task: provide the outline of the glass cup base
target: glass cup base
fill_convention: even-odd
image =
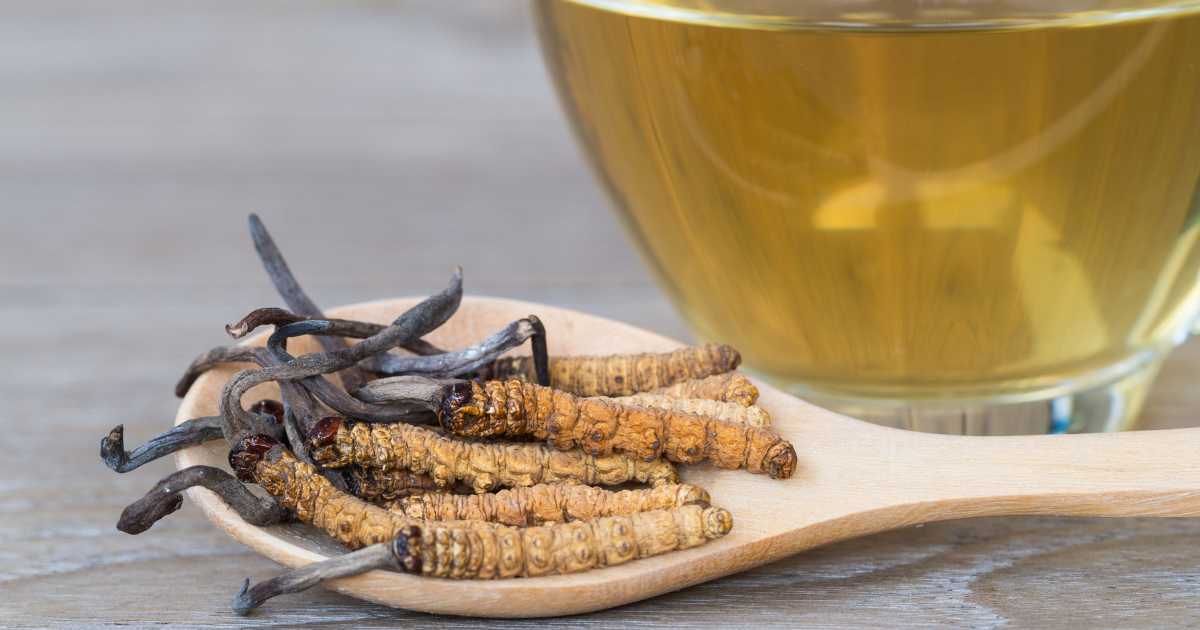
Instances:
[[[1151,385],[1165,358],[1167,352],[1157,352],[1113,378],[1076,389],[1061,385],[1044,391],[1023,394],[1018,402],[1009,399],[957,401],[953,400],[903,403],[890,400],[854,399],[828,395],[802,386],[787,387],[792,393],[809,402],[843,415],[889,427],[922,432],[956,435],[989,436],[1127,431],[1134,427]]]

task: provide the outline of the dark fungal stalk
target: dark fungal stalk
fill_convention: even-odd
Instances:
[[[298,315],[287,310],[273,307],[258,308],[235,324],[227,324],[224,329],[233,339],[241,339],[257,328],[266,325],[281,326],[302,321],[319,320],[328,321],[332,326],[327,330],[313,334],[361,339],[376,335],[384,329],[386,325],[317,316]],[[418,356],[426,356],[442,354],[446,352],[423,340],[419,340],[402,346]]]
[[[380,333],[343,350],[313,353],[296,358],[284,364],[239,372],[226,384],[221,399],[221,416],[227,423],[230,416],[240,416],[245,423],[249,414],[240,405],[241,398],[250,388],[261,383],[286,379],[300,380],[311,391],[336,410],[336,405],[315,389],[323,384],[335,389],[327,380],[310,378],[339,371],[368,357],[388,350],[406,341],[417,339],[440,326],[456,311],[462,295],[462,276],[460,268],[456,268],[454,276],[442,292],[427,299],[404,313]],[[406,408],[397,406],[399,417],[388,420],[394,422],[422,423],[429,420],[436,405],[417,403]],[[311,322],[300,322],[289,326],[311,325]],[[380,421],[373,418],[360,418],[366,421]],[[226,440],[230,440],[230,435],[225,433]],[[353,416],[351,412],[341,412]]]
[[[415,422],[420,420],[417,414],[424,414],[425,408],[402,403],[390,404],[369,404],[350,396],[325,378],[316,377],[300,382],[295,386],[304,388],[335,412],[367,422]],[[262,367],[273,367],[279,365],[266,348],[255,346],[231,346],[215,348],[199,356],[189,367],[176,386],[176,395],[181,397],[185,395],[195,381],[202,373],[223,363],[254,363]],[[313,423],[328,414],[321,413],[296,416],[302,433],[307,434]],[[279,383],[286,402],[300,397],[287,395],[287,380],[280,380]],[[433,421],[433,416],[426,414],[425,422]]]
[[[515,321],[478,344],[458,351],[430,356],[407,356],[383,353],[359,362],[360,367],[367,371],[393,375],[418,375],[434,378],[450,378],[463,376],[480,369],[495,361],[499,356],[531,339],[533,344],[535,369],[540,384],[549,385],[549,372],[545,338],[545,327],[536,316],[531,315],[526,318]]]
[[[180,493],[190,487],[201,486],[214,492],[246,521],[255,525],[266,525],[283,521],[290,516],[290,511],[273,499],[257,497],[232,475],[217,468],[206,466],[194,466],[179,471],[163,479],[141,499],[125,508],[117,525],[117,529],[123,532],[136,535],[148,530],[155,522],[179,509],[182,502]]]
[[[300,287],[278,248],[259,217],[252,213],[249,217],[250,232],[257,252],[271,280],[291,310],[297,315],[306,317],[323,318],[323,313]],[[417,337],[403,342],[400,346],[419,355],[438,354],[441,350]],[[348,391],[353,392],[364,382],[361,372],[354,365],[344,369],[340,375]],[[319,338],[318,341],[326,351],[332,352],[346,348],[348,344],[342,339],[336,336]],[[365,336],[374,336],[378,332],[374,332]],[[345,336],[358,337],[346,333]],[[340,333],[329,333],[334,336]]]
[[[304,316],[323,317],[322,312],[300,287],[278,248],[262,222],[256,214],[250,214],[249,225],[253,242],[260,259],[272,282],[293,312]],[[352,392],[366,380],[355,365],[342,370],[340,376],[347,390]],[[318,341],[326,351],[335,351],[345,349],[348,345],[343,339],[336,337],[320,338]]]
[[[177,397],[184,397],[201,374],[219,365],[227,363],[254,363],[263,368],[277,364],[264,347],[255,346],[221,346],[208,351],[197,357],[189,366],[175,387],[175,393]]]
[[[236,614],[245,615],[270,599],[280,595],[301,592],[310,588],[322,581],[354,576],[376,569],[384,569],[419,574],[421,570],[419,557],[414,553],[408,551],[409,539],[420,536],[420,527],[405,527],[393,541],[374,545],[323,561],[313,563],[275,578],[257,584],[249,589],[249,580],[245,581],[241,590],[231,603],[231,607]]]
[[[295,382],[286,380],[278,382],[283,400],[282,406],[284,418],[283,425],[288,443],[301,460],[311,465],[313,463],[306,447],[307,435],[325,414],[319,404],[305,388]]]
[[[360,339],[376,335],[384,329],[385,325],[323,317],[299,315],[284,309],[272,307],[255,309],[235,324],[227,324],[224,329],[234,339],[240,339],[261,326],[270,325],[278,327],[302,321],[321,320],[331,323],[329,328],[315,334],[355,338]]]
[[[294,381],[309,390],[338,413],[368,422],[404,422],[412,424],[428,423],[434,420],[432,402],[419,402],[427,398],[431,401],[436,400],[436,394],[446,388],[442,383],[421,377],[403,377],[415,381],[411,384],[418,389],[405,389],[408,396],[383,404],[372,404],[372,400],[364,401],[347,395],[322,376],[314,376]],[[268,340],[267,349],[276,365],[283,366],[291,365],[297,359],[286,351],[286,340],[293,337],[313,334],[327,328],[328,322],[321,320],[307,320],[286,325],[277,329]]]
[[[153,438],[130,452],[124,451],[123,425],[118,425],[102,440],[100,448],[101,458],[109,468],[119,473],[128,472],[157,459],[196,444],[222,438],[220,416],[196,418],[185,422]]]

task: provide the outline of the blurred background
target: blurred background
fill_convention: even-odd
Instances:
[[[467,292],[543,302],[609,316],[685,340],[688,331],[637,260],[602,203],[561,116],[533,36],[526,5],[519,0],[290,1],[196,0],[31,0],[0,3],[0,401],[0,431],[7,439],[0,475],[0,625],[60,617],[68,625],[121,608],[119,593],[144,589],[176,571],[189,575],[218,616],[246,571],[212,554],[246,554],[190,506],[143,536],[122,535],[112,527],[121,510],[174,468],[170,457],[123,476],[104,469],[96,453],[99,439],[123,422],[130,448],[172,424],[178,404],[172,385],[197,353],[230,342],[222,326],[261,306],[282,305],[254,253],[245,220],[252,211],[262,216],[307,292],[322,306],[433,292],[443,287],[455,264],[464,265]],[[160,605],[164,619],[189,605]],[[270,575],[275,565],[247,555]]]
[[[187,348],[224,341],[219,323],[275,298],[250,246],[244,219],[253,211],[263,217],[309,293],[323,306],[390,296],[425,293],[441,287],[454,264],[464,264],[468,292],[550,302],[616,317],[678,337],[687,334],[604,209],[560,113],[533,38],[525,4],[515,0],[368,2],[236,2],[221,0],[147,2],[38,0],[0,4],[0,262],[7,304],[31,308],[70,304],[158,310]],[[210,335],[193,338],[193,319]]]
[[[548,303],[614,318],[686,341],[688,330],[641,265],[603,205],[557,107],[522,0],[8,0],[0,6],[0,475],[0,627],[90,627],[176,623],[190,628],[242,625],[226,608],[242,579],[265,580],[280,569],[221,534],[186,500],[182,510],[136,538],[114,530],[119,512],[174,468],[169,458],[120,476],[104,468],[97,455],[98,441],[120,423],[131,447],[170,426],[178,407],[171,388],[188,363],[203,350],[230,343],[222,328],[258,306],[281,305],[252,248],[245,221],[252,211],[264,219],[306,290],[321,307],[432,291],[442,287],[454,265],[464,265],[467,292]],[[1077,603],[1076,621],[1127,613],[1107,603],[1136,600],[1186,613],[1197,605],[1185,567],[1200,566],[1200,545],[1185,545],[1168,564],[1158,551],[1198,532],[1193,521],[1097,521],[1025,518],[939,524],[844,543],[616,611],[560,620],[501,623],[504,627],[606,625],[615,620],[647,627],[713,623],[713,609],[762,625],[792,626],[803,620],[835,625],[993,626],[1012,618],[1043,619],[1046,591]],[[475,622],[396,611],[318,589],[272,602],[252,623],[292,627],[346,620],[358,626],[459,627]],[[1158,387],[1177,393],[1153,395],[1146,413],[1173,419],[1192,415],[1170,362]],[[1074,563],[1056,551],[1115,541]],[[1200,366],[1200,353],[1189,343],[1170,360]]]

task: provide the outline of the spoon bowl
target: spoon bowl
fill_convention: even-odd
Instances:
[[[730,535],[695,548],[579,574],[495,581],[459,581],[379,571],[323,583],[327,587],[372,602],[424,612],[488,617],[543,617],[583,613],[637,601],[754,567],[815,547],[891,529],[949,519],[1003,515],[1144,516],[1200,516],[1200,429],[1059,436],[968,437],[916,433],[877,426],[820,409],[755,379],[761,395],[758,404],[771,414],[772,430],[794,444],[800,461],[794,477],[782,481],[740,470],[716,469],[707,463],[680,470],[683,481],[706,488],[715,504],[730,510],[735,522]],[[461,348],[478,342],[508,323],[533,312],[545,323],[551,355],[659,352],[681,347],[681,343],[629,325],[564,309],[513,300],[465,297],[455,317],[426,338],[441,348]],[[190,488],[187,495],[220,529],[255,551],[291,569],[347,551],[315,527],[296,523],[259,527],[248,524],[207,489]],[[203,375],[184,398],[175,422],[216,414],[221,387],[242,365],[222,366]],[[408,298],[353,305],[329,311],[328,316],[386,324],[421,298]],[[228,469],[226,443],[216,440],[175,454],[178,468],[207,464]],[[298,338],[289,345],[295,355],[320,350],[312,338]],[[245,402],[279,395],[273,383],[251,389]],[[264,346],[268,335],[263,332],[246,342]]]

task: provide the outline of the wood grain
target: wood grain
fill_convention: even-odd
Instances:
[[[120,511],[173,469],[168,460],[119,476],[99,463],[97,441],[122,422],[132,443],[168,427],[179,404],[170,391],[184,366],[200,351],[229,341],[221,327],[259,306],[280,305],[253,254],[243,221],[252,210],[265,218],[303,283],[320,305],[333,305],[437,290],[453,264],[465,265],[468,291],[554,304],[625,321],[677,339],[688,334],[607,215],[559,116],[519,0],[319,1],[171,0],[15,0],[0,4],[0,429],[7,440],[0,466],[0,627],[64,628],[141,627],[477,627],[481,620],[414,613],[370,604],[324,589],[278,598],[249,619],[233,616],[227,607],[242,579],[265,580],[281,569],[222,534],[191,504],[139,537],[125,536],[113,528]],[[1200,616],[1200,520],[1003,517],[930,524],[823,547],[739,574],[608,611],[548,620],[488,620],[496,628],[660,627],[734,625],[753,627],[1180,627]],[[1143,414],[1146,428],[1197,426],[1200,345],[1189,341],[1170,358]],[[446,226],[468,226],[487,240],[444,238]]]

